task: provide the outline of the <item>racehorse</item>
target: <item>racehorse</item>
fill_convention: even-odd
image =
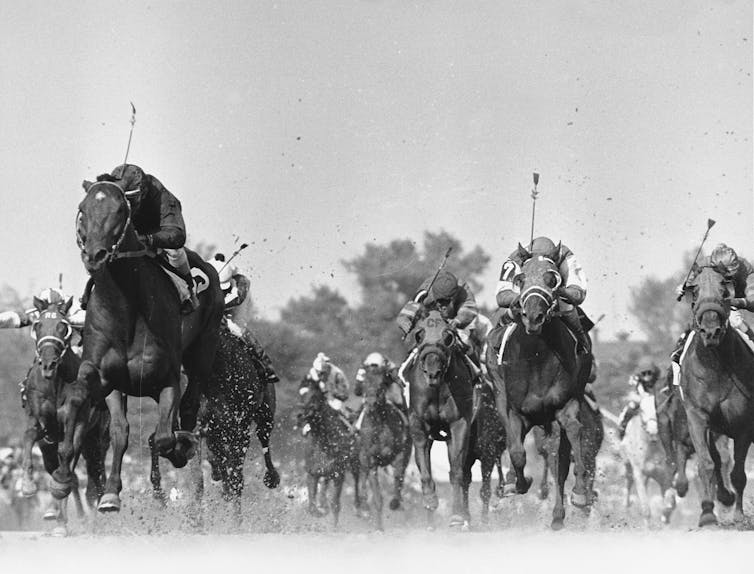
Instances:
[[[89,388],[100,387],[111,415],[110,431],[113,449],[112,468],[98,508],[101,512],[120,510],[120,500],[122,459],[127,446],[129,429],[125,408],[127,396],[152,397],[159,405],[159,419],[155,432],[154,443],[160,455],[168,458],[177,469],[184,466],[193,453],[196,440],[192,432],[196,425],[201,393],[206,390],[214,358],[223,308],[223,300],[216,271],[193,252],[186,250],[192,271],[199,283],[196,290],[200,303],[199,308],[181,320],[179,299],[176,295],[177,283],[170,279],[159,258],[143,246],[137,237],[131,219],[131,204],[119,184],[100,175],[101,181],[83,183],[86,195],[79,205],[76,230],[82,260],[95,285],[89,299],[84,328],[82,362],[78,372],[78,383]],[[188,375],[188,385],[182,396],[179,384],[181,363]],[[69,466],[66,460],[60,460],[64,474],[57,478],[65,483]]]
[[[506,433],[511,461],[516,473],[516,491],[520,494],[526,493],[531,485],[532,480],[524,475],[526,460],[524,437],[534,425],[551,426],[554,421],[559,423],[560,432],[558,455],[552,459],[557,463],[552,470],[557,479],[556,497],[552,523],[554,529],[562,528],[565,514],[563,503],[563,491],[573,451],[575,483],[571,499],[574,506],[585,507],[588,503],[582,442],[582,424],[579,418],[579,402],[591,370],[592,358],[591,353],[579,355],[575,338],[555,313],[558,303],[557,291],[563,281],[554,262],[542,256],[528,256],[521,268],[521,273],[513,279],[520,291],[519,301],[515,306],[515,312],[520,314],[522,324],[513,323],[503,337],[508,340],[499,356],[495,349],[495,330],[490,334],[486,361],[488,370],[495,384],[497,408],[506,422]]]
[[[340,497],[347,472],[351,472],[354,478],[355,496],[357,511],[360,505],[360,469],[358,445],[356,436],[336,410],[329,405],[321,383],[308,377],[303,379],[299,387],[299,393],[302,403],[301,419],[309,425],[305,449],[305,466],[307,474],[308,500],[308,512],[319,517],[321,513],[317,505],[317,493],[320,479],[331,481],[333,485],[330,506],[333,516],[333,525],[337,527],[341,508]]]
[[[250,440],[251,423],[256,423],[256,434],[262,448],[266,467],[263,483],[269,488],[276,488],[281,480],[272,460],[269,446],[271,433],[274,427],[274,415],[276,407],[276,397],[274,383],[265,384],[259,375],[251,352],[246,342],[231,332],[224,322],[219,331],[219,340],[210,382],[203,399],[199,418],[202,438],[206,443],[213,478],[222,481],[223,498],[233,505],[233,518],[240,524],[240,503],[244,485],[243,467]],[[155,497],[165,503],[165,496],[161,486],[161,477],[156,449],[152,448],[152,469],[150,475]],[[203,476],[198,472],[195,492],[197,504],[203,492]],[[150,435],[150,447],[155,440]]]
[[[409,425],[415,452],[415,460],[420,473],[424,507],[427,512],[427,526],[432,527],[434,512],[439,505],[431,470],[430,453],[434,441],[446,441],[447,445],[450,470],[449,477],[452,490],[452,514],[450,520],[450,527],[467,528],[470,519],[466,497],[463,493],[464,462],[467,455],[473,415],[473,381],[475,376],[456,341],[456,334],[438,311],[432,310],[418,315],[417,325],[408,333],[415,345],[414,357],[403,370],[404,379],[409,382]]]
[[[663,498],[662,523],[668,523],[676,504],[675,491],[672,487],[672,469],[666,464],[665,453],[658,437],[658,424],[653,397],[646,397],[642,402],[638,413],[630,419],[626,426],[625,433],[620,444],[620,449],[626,465],[626,507],[630,506],[630,487],[635,486],[645,524],[649,525],[651,513],[647,491],[647,481],[651,478],[659,485]]]
[[[679,388],[672,384],[672,370],[669,368],[666,386],[655,385],[654,390],[658,424],[658,432],[666,457],[666,463],[675,473],[673,484],[679,497],[684,498],[688,490],[689,482],[686,473],[687,461],[694,452],[694,448],[689,432],[688,423]],[[726,506],[731,506],[735,501],[730,475],[732,468],[732,459],[728,445],[729,437],[722,435],[715,435],[711,445],[710,453],[715,463],[715,475],[717,483],[717,500]]]
[[[487,524],[489,520],[489,507],[491,496],[491,474],[497,465],[501,484],[503,482],[500,461],[506,444],[505,425],[496,408],[494,395],[491,387],[485,384],[481,390],[479,407],[471,427],[468,452],[464,464],[463,481],[464,503],[468,508],[468,493],[472,478],[471,470],[474,462],[478,460],[481,466],[482,484],[480,491],[480,497],[482,501],[482,511],[481,518],[483,523]]]
[[[393,496],[390,502],[390,508],[395,511],[401,507],[403,486],[406,468],[410,458],[412,443],[409,433],[407,416],[395,405],[386,399],[387,390],[391,383],[384,367],[371,365],[364,368],[364,379],[357,381],[356,395],[364,395],[365,400],[359,433],[360,492],[364,497],[367,492],[367,480],[371,494],[371,504],[361,504],[363,510],[371,507],[375,526],[381,532],[384,528],[382,511],[383,505],[382,494],[379,482],[379,469],[389,465],[393,466]]]
[[[744,521],[743,494],[747,480],[744,466],[749,447],[754,437],[754,357],[741,336],[729,324],[730,307],[728,299],[734,295],[732,287],[718,271],[708,266],[702,266],[695,277],[687,283],[692,295],[693,332],[689,334],[681,364],[681,383],[690,436],[697,455],[699,474],[702,486],[700,526],[716,524],[713,496],[715,462],[711,452],[711,433],[724,434],[734,439],[734,464],[730,478],[736,493],[734,517],[737,522]]]
[[[109,442],[109,414],[97,388],[90,392],[80,388],[77,376],[80,360],[70,347],[72,328],[66,317],[72,303],[71,299],[62,304],[49,304],[35,297],[34,302],[40,316],[32,325],[31,332],[36,344],[36,358],[26,380],[26,402],[27,428],[24,434],[23,457],[22,494],[30,498],[38,492],[34,474],[32,452],[33,445],[38,442],[46,471],[51,475],[51,491],[55,501],[44,517],[57,520],[54,534],[63,535],[67,534],[67,491],[58,489],[60,461],[70,456],[75,467],[80,454],[84,456],[88,476],[86,499],[92,509],[104,491],[105,475],[105,457]],[[79,517],[84,515],[78,489],[78,480],[72,472],[71,486]]]

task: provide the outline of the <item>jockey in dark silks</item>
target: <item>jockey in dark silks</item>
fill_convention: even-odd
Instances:
[[[630,377],[629,382],[632,386],[632,390],[628,398],[628,402],[620,414],[618,422],[619,432],[619,437],[623,439],[627,425],[631,418],[640,412],[643,401],[651,400],[654,405],[654,388],[658,381],[660,374],[660,368],[648,357],[644,357],[639,363],[635,373]]]
[[[730,306],[729,324],[737,331],[750,348],[754,351],[754,332],[744,319],[741,309],[754,312],[754,266],[746,259],[737,255],[735,250],[724,244],[720,244],[715,247],[706,261],[702,261],[701,266],[709,265],[724,276],[729,283],[731,296],[729,300]],[[689,340],[688,336],[692,329],[688,327],[677,341],[675,350],[671,354],[674,385],[680,385],[680,365],[683,352]],[[686,291],[685,283],[678,286],[676,293],[681,297]]]
[[[354,393],[355,396],[362,396],[364,393],[363,385],[366,374],[366,369],[374,367],[383,370],[387,379],[390,381],[386,394],[387,401],[398,407],[399,411],[403,414],[407,407],[404,392],[404,384],[398,375],[398,368],[395,363],[379,352],[372,352],[367,356],[358,370],[355,378]],[[363,419],[364,409],[363,404],[354,427],[359,431]],[[408,425],[408,418],[404,420]]]
[[[479,314],[474,295],[466,282],[460,283],[453,273],[443,270],[437,274],[433,284],[431,277],[424,281],[415,295],[401,310],[396,321],[404,336],[413,329],[417,316],[422,309],[428,311],[437,310],[458,335],[457,340],[462,347],[474,374],[481,380],[481,371],[479,365],[479,358],[475,355],[473,346],[467,343],[469,336],[468,332],[464,332],[474,321]],[[400,368],[399,373],[403,372],[412,362],[416,355],[416,349],[414,349]]]
[[[590,353],[591,344],[580,318],[578,308],[586,298],[587,284],[585,275],[573,252],[566,246],[561,244],[555,245],[553,241],[546,237],[538,237],[533,240],[529,253],[532,256],[541,256],[551,260],[559,269],[562,281],[557,293],[559,317],[576,338],[580,353]],[[496,294],[496,301],[501,310],[499,322],[502,326],[506,326],[518,320],[520,315],[520,308],[517,304],[519,300],[520,292],[515,280],[521,272],[521,267],[527,259],[520,249],[516,249],[503,264]]]
[[[186,282],[189,296],[181,312],[187,313],[196,310],[198,303],[194,288],[194,284],[184,246],[186,239],[186,230],[180,202],[155,176],[145,173],[140,167],[130,164],[117,166],[111,173],[98,176],[96,181],[112,181],[122,188],[131,208],[131,221],[139,239],[148,249],[164,254],[173,271]],[[93,282],[89,280],[82,300],[82,308],[86,307]]]
[[[220,287],[223,292],[225,300],[225,307],[224,318],[231,333],[242,339],[247,345],[252,354],[262,380],[269,384],[278,382],[279,378],[274,369],[270,358],[256,337],[250,332],[246,318],[242,317],[244,306],[249,292],[250,284],[249,278],[238,272],[237,268],[230,262],[226,262],[224,254],[218,253],[210,263],[217,269],[220,282]]]
[[[65,317],[71,328],[66,342],[70,342],[70,337],[76,329],[80,335],[84,322],[84,311],[78,311],[74,313],[69,313],[73,301],[72,297],[65,296],[60,290],[53,288],[48,288],[39,293],[35,298],[35,307],[22,312],[12,311],[6,311],[0,312],[0,329],[17,329],[33,325],[35,321],[39,319],[40,313],[39,308],[44,309],[55,303],[59,313]],[[32,364],[27,375],[19,384],[22,406],[25,407],[26,399],[26,386],[29,373],[35,364]],[[77,348],[73,348],[75,352]]]

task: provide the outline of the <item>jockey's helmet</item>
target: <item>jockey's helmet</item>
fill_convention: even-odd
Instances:
[[[651,388],[659,378],[660,370],[656,363],[649,357],[644,357],[640,360],[636,370],[636,375],[639,381],[647,388]]]
[[[739,268],[739,260],[736,252],[725,244],[721,243],[714,248],[710,256],[710,265],[727,278],[735,276]]]
[[[560,244],[556,245],[552,240],[547,237],[542,236],[533,239],[530,251],[532,255],[539,255],[551,260],[557,264],[560,264]]]
[[[330,358],[322,352],[319,352],[313,362],[313,369],[319,373],[322,373],[326,371],[330,365]]]
[[[46,303],[46,305],[57,304],[61,304],[66,301],[66,297],[60,290],[53,288],[46,288],[41,291],[37,296],[38,299]]]
[[[366,358],[364,362],[364,366],[370,366],[381,367],[385,366],[387,362],[385,358],[380,352],[374,352],[369,354]]]
[[[437,276],[431,287],[428,299],[433,302],[441,302],[445,300],[453,299],[457,293],[459,288],[458,280],[452,273],[442,270]]]
[[[143,170],[138,166],[131,164],[121,164],[112,170],[111,175],[117,179],[127,197],[132,198],[139,198],[141,194],[142,184],[145,175]]]
[[[226,263],[224,255],[218,253],[209,263],[215,268],[218,273],[221,289],[224,291],[230,288],[232,277],[237,274],[237,269],[232,263]]]

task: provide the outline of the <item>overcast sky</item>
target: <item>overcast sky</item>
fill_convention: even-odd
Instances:
[[[254,299],[264,315],[272,317],[289,298],[307,293],[313,284],[327,283],[355,299],[357,287],[338,262],[362,252],[365,242],[420,237],[424,229],[447,229],[469,248],[478,243],[494,257],[478,299],[492,305],[499,266],[518,241],[529,241],[531,171],[541,172],[535,231],[570,245],[580,259],[591,284],[585,308],[594,318],[605,312],[604,334],[633,326],[626,314],[629,289],[648,274],[665,276],[677,269],[683,252],[698,244],[709,216],[717,220],[710,243],[725,241],[754,257],[754,204],[752,186],[752,9],[750,1],[468,2],[345,1],[341,2],[82,2],[59,4],[0,0],[0,162],[3,260],[1,280],[25,294],[55,281],[62,270],[68,290],[79,291],[86,279],[73,236],[81,180],[108,171],[124,159],[132,100],[138,114],[130,159],[155,175],[181,199],[190,236],[232,250],[233,232],[252,244],[239,263],[252,275]]]

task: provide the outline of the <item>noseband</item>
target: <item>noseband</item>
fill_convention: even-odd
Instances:
[[[69,350],[69,344],[73,331],[71,324],[67,320],[61,319],[61,322],[66,325],[66,333],[63,338],[59,337],[56,335],[46,335],[38,339],[37,338],[35,329],[39,321],[35,321],[31,327],[31,337],[36,341],[35,352],[38,359],[40,358],[42,349],[46,346],[52,345],[58,347],[61,352],[61,357]]]
[[[531,285],[521,293],[521,304],[522,308],[526,305],[527,301],[533,297],[543,300],[548,309],[546,315],[549,317],[555,309],[557,305],[557,298],[552,294],[562,285],[562,276],[555,269],[543,271],[552,273],[556,276],[556,285],[552,290],[539,285]],[[553,260],[541,256],[539,260],[548,262],[557,267]]]

